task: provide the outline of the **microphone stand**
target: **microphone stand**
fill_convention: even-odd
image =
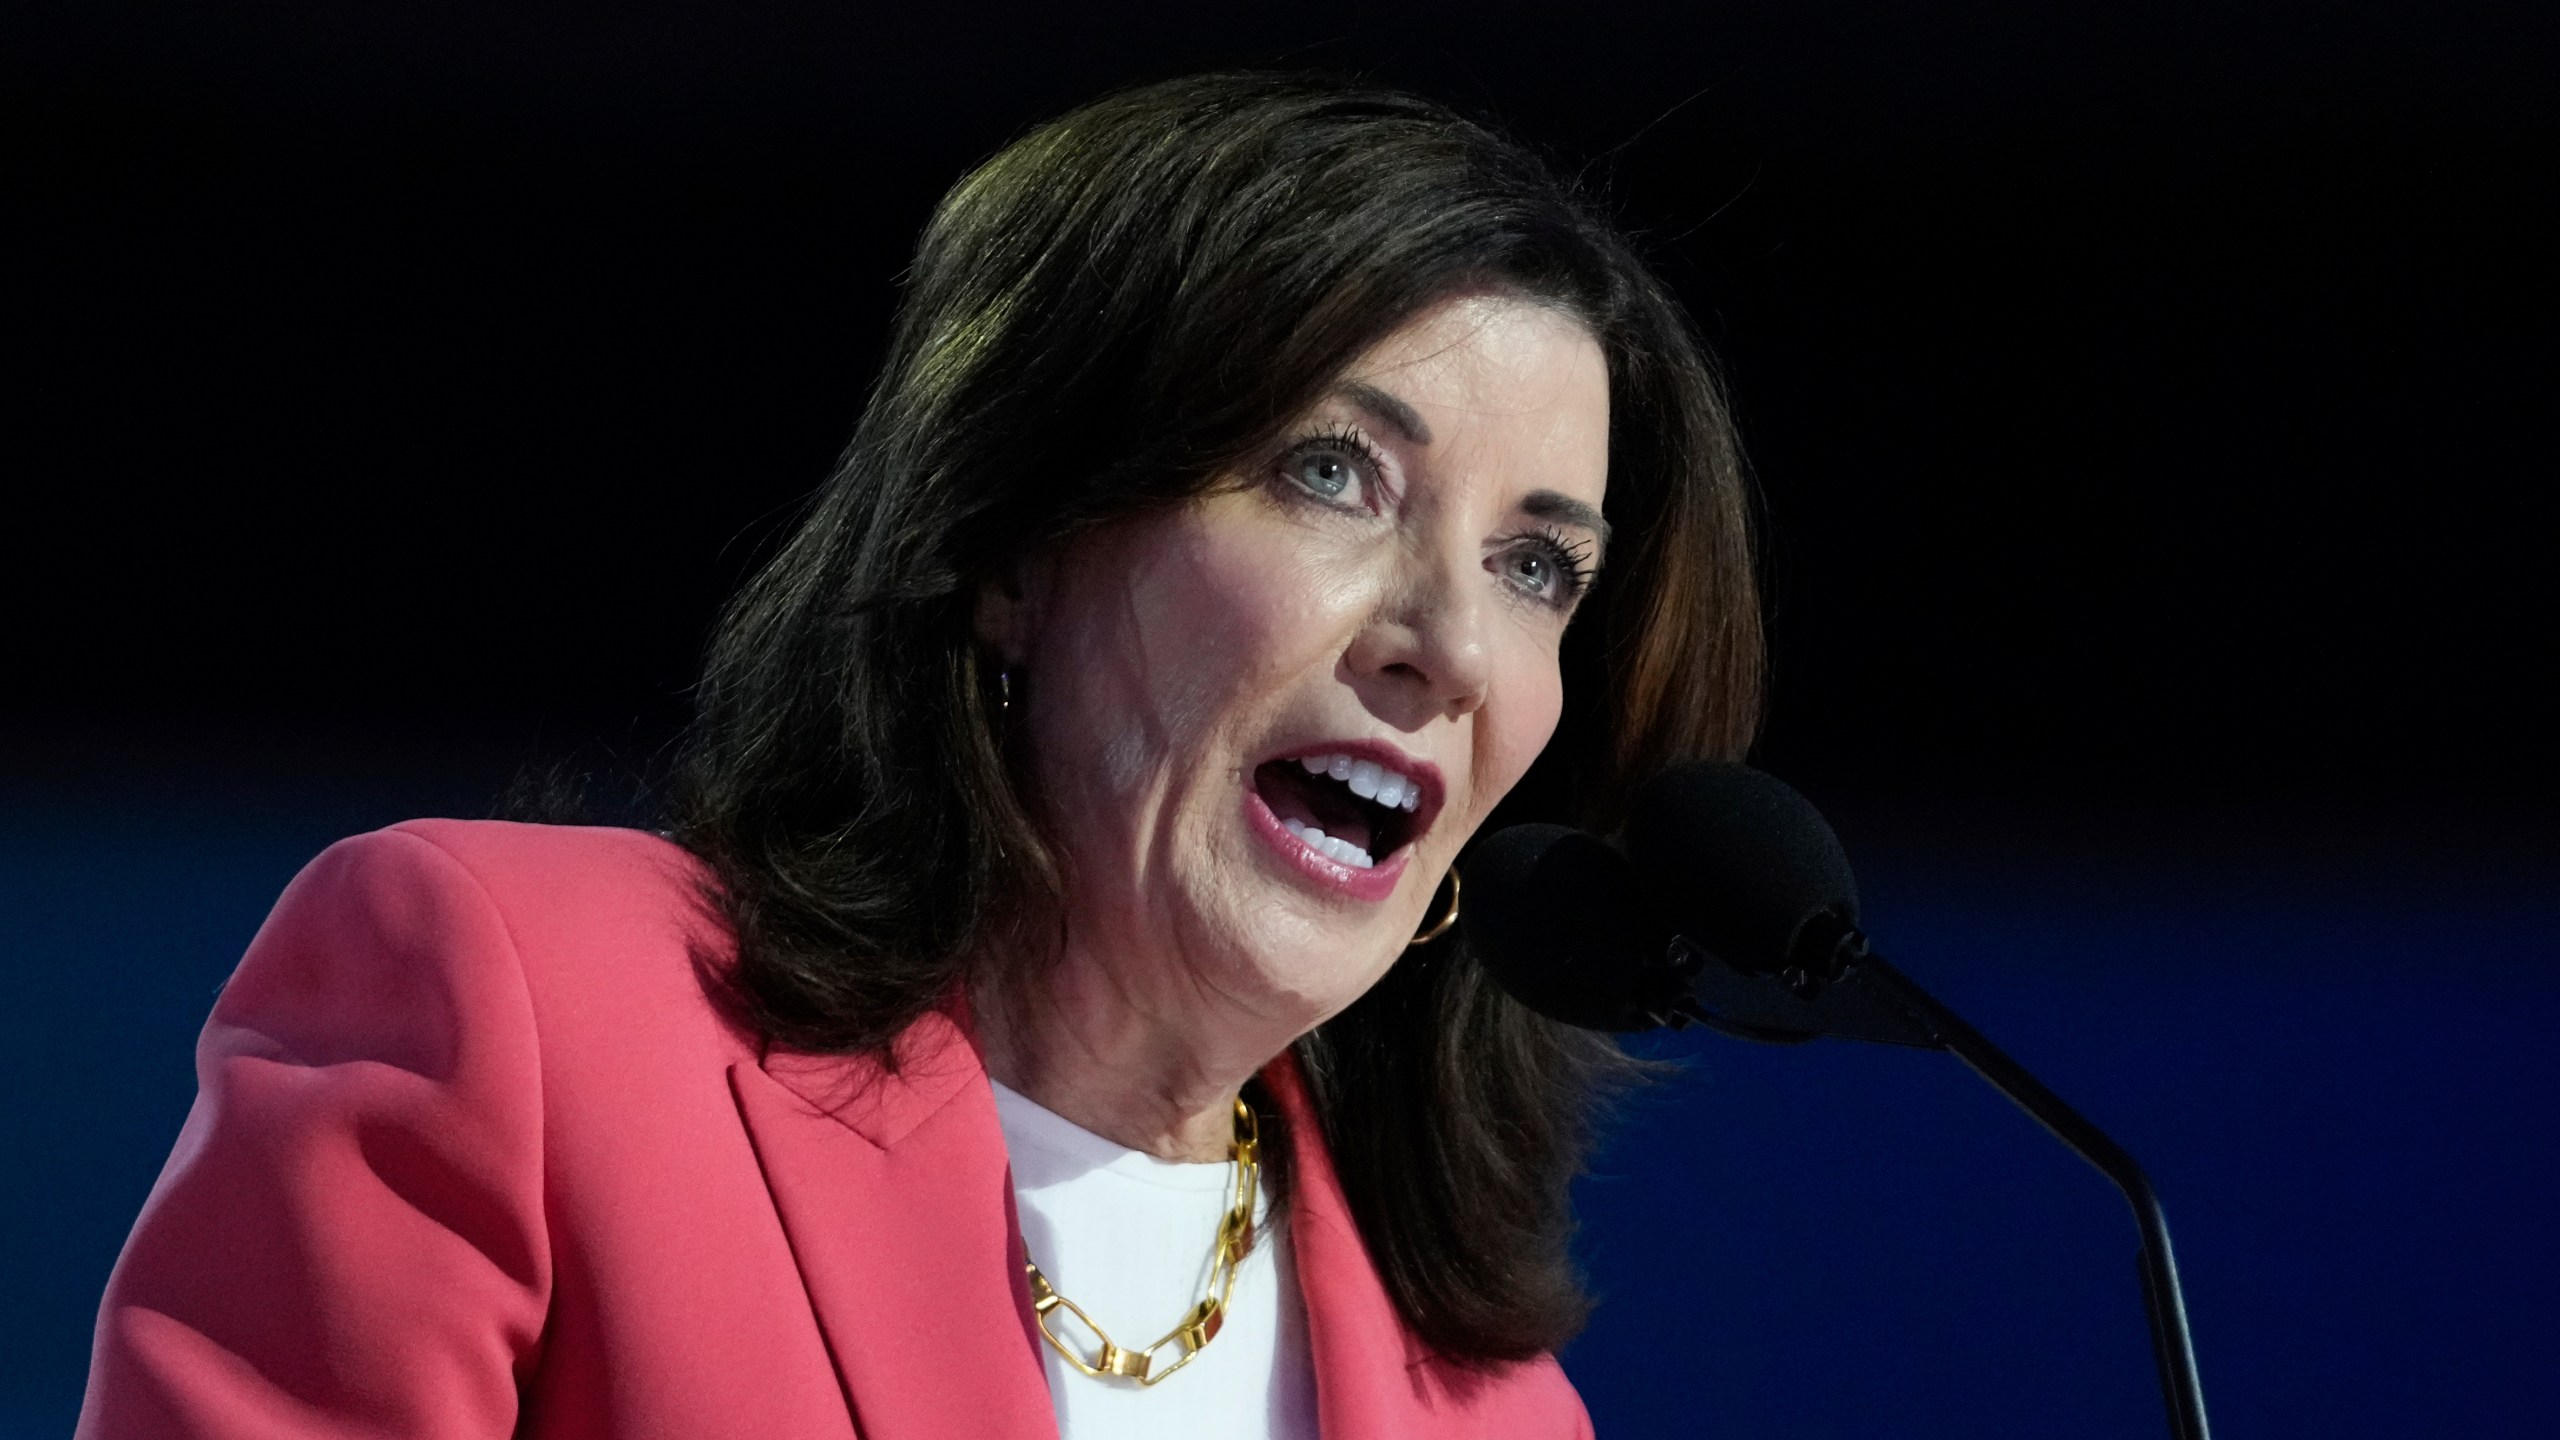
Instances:
[[[2145,1172],[2131,1154],[1976,1030],[1874,952],[1859,931],[1826,914],[1812,922],[1831,931],[1800,936],[1795,954],[1815,956],[1812,964],[1796,964],[1774,977],[1787,993],[1713,1013],[1694,990],[1671,1007],[1683,1017],[1755,1039],[1803,1039],[1827,1033],[1949,1050],[2099,1171],[2122,1193],[2134,1214],[2140,1234],[2139,1267],[2158,1374],[2173,1440],[2210,1440],[2184,1302],[2162,1207]],[[1863,1002],[1880,1002],[1900,1024],[1877,1023],[1872,1004],[1853,1002],[1839,1017],[1851,1022],[1840,1029],[1808,1019],[1862,991]],[[1674,964],[1684,979],[1703,979],[1716,968],[1683,942],[1674,942]],[[1761,1024],[1737,1023],[1736,1010],[1770,1010]]]

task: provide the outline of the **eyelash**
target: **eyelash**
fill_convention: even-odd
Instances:
[[[1545,600],[1560,609],[1570,609],[1590,588],[1596,578],[1596,568],[1591,562],[1593,547],[1588,541],[1573,538],[1551,526],[1514,537],[1514,543],[1526,541],[1535,546],[1558,574],[1560,581],[1558,592]]]
[[[1384,469],[1384,462],[1373,442],[1358,427],[1345,423],[1337,423],[1327,428],[1307,435],[1291,444],[1280,460],[1279,467],[1283,479],[1318,503],[1349,509],[1342,502],[1314,491],[1288,474],[1292,465],[1306,456],[1329,451],[1346,452],[1361,468],[1364,491],[1373,491],[1380,484]]]
[[[1331,451],[1345,453],[1361,467],[1363,487],[1372,491],[1382,483],[1384,463],[1373,442],[1355,425],[1340,422],[1294,441],[1278,461],[1279,476],[1309,500],[1336,508],[1350,508],[1341,501],[1319,494],[1290,474],[1291,467],[1306,456]],[[1597,576],[1591,561],[1593,546],[1550,526],[1516,535],[1505,541],[1502,553],[1513,553],[1523,541],[1533,547],[1559,576],[1559,589],[1552,595],[1532,598],[1561,610],[1570,610],[1586,594]]]

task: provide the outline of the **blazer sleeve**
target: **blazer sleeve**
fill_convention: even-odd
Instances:
[[[533,1365],[549,1300],[551,1264],[544,1219],[540,1059],[531,1004],[504,918],[461,863],[426,839],[395,829],[340,842],[292,882],[220,996],[197,1047],[198,1098],[108,1282],[78,1434],[83,1440],[140,1437],[502,1437],[517,1427],[519,1382]]]

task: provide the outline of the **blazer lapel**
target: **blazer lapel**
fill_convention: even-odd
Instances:
[[[1429,1351],[1405,1328],[1371,1262],[1335,1172],[1293,1055],[1284,1052],[1263,1074],[1286,1119],[1291,1147],[1290,1237],[1308,1324],[1322,1435],[1425,1437],[1442,1433]]]
[[[1290,1231],[1306,1313],[1323,1436],[1394,1436],[1401,1440],[1507,1440],[1511,1437],[1591,1437],[1589,1419],[1554,1358],[1546,1356],[1495,1370],[1474,1370],[1441,1359],[1406,1326],[1372,1263],[1339,1181],[1293,1055],[1284,1052],[1263,1074],[1288,1122],[1292,1168]]]
[[[958,1024],[936,1012],[901,1036],[896,1073],[859,1058],[768,1055],[763,1065],[733,1064],[730,1083],[860,1432],[868,1440],[943,1440],[962,1433],[991,1440],[1055,1440],[1057,1433],[1033,1326],[1006,1152],[982,1065]]]

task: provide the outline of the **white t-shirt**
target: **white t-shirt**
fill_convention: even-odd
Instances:
[[[1232,1164],[1168,1162],[1092,1134],[996,1082],[993,1091],[1011,1163],[1023,1235],[1031,1257],[1059,1293],[1071,1299],[1125,1348],[1143,1347],[1172,1329],[1204,1295],[1219,1221],[1232,1200]],[[1258,1230],[1256,1246],[1239,1268],[1220,1334],[1187,1366],[1152,1387],[1076,1372],[1046,1343],[1041,1348],[1062,1440],[1316,1440],[1317,1419],[1304,1311],[1288,1252],[1284,1225]],[[1180,1356],[1179,1342],[1161,1354],[1167,1362]]]

